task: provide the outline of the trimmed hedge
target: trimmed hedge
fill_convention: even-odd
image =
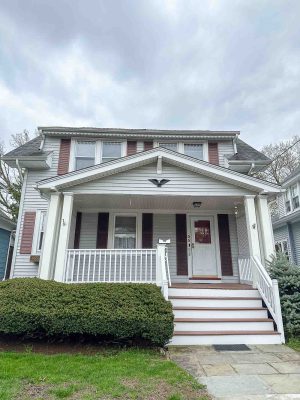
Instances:
[[[282,253],[279,253],[275,256],[273,256],[268,268],[271,278],[278,280],[283,321],[285,332],[287,337],[300,337],[300,267],[293,264],[287,259],[286,255]]]
[[[67,284],[33,278],[18,278],[0,283],[0,334],[21,335],[27,337],[35,337],[44,338],[57,337],[61,338],[79,336],[95,337],[100,339],[118,340],[122,339],[138,341],[144,340],[154,345],[165,345],[173,335],[173,316],[171,303],[166,301],[163,297],[159,287],[151,284],[127,284],[109,283]]]

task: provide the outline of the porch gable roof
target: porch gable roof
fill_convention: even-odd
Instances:
[[[50,178],[37,182],[36,189],[42,192],[48,192],[62,190],[86,182],[93,181],[100,178],[112,175],[155,162],[159,160],[164,161],[170,164],[219,180],[259,193],[277,193],[281,191],[280,186],[227,169],[227,168],[211,164],[165,148],[155,148],[147,151],[141,152],[104,163],[78,170],[70,172],[66,174]]]

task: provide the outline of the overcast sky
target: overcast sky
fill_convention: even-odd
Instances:
[[[11,134],[27,129],[32,132],[40,125],[154,128],[241,130],[241,137],[256,147],[300,133],[300,1],[226,0],[167,0],[78,0],[0,0],[0,140],[5,140]]]

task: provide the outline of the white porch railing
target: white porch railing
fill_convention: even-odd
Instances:
[[[250,284],[255,288],[257,288],[261,296],[273,318],[277,326],[277,331],[281,334],[281,338],[283,343],[285,342],[284,331],[283,327],[281,309],[279,292],[277,280],[272,280],[264,267],[258,257],[254,256],[246,258],[239,258],[239,267],[240,279],[241,283],[245,283]]]
[[[158,244],[156,249],[68,249],[66,252],[64,278],[65,283],[81,283],[102,282],[125,283],[149,283],[156,284],[161,287],[165,298],[168,298],[168,283],[171,284],[170,279],[168,257],[165,244]]]

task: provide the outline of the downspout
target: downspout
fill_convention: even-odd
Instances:
[[[23,183],[24,179],[23,180],[23,175],[22,170],[19,164],[19,159],[16,159],[16,164],[20,177],[21,182]]]
[[[248,175],[252,175],[251,174],[255,166],[255,163],[251,163],[250,170],[249,168]]]
[[[42,136],[42,140],[40,145],[39,150],[42,151],[44,146],[45,140],[45,134],[40,135]]]
[[[237,143],[238,135],[236,134],[233,140],[234,152],[234,154],[237,154]]]

